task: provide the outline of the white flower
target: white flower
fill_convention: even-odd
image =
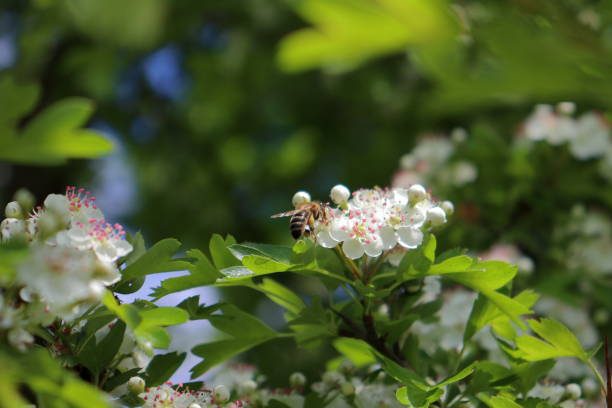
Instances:
[[[534,111],[526,120],[524,126],[524,133],[528,139],[535,141],[545,140],[554,145],[559,145],[573,139],[576,133],[576,125],[574,120],[565,116],[560,116],[555,113],[552,106],[542,104],[535,107]]]
[[[309,202],[311,201],[311,197],[309,193],[305,191],[299,191],[294,194],[294,195],[292,199],[292,204],[296,207],[300,204]]]
[[[91,218],[86,225],[79,221],[75,222],[69,230],[59,232],[56,237],[57,243],[61,245],[67,245],[80,250],[92,249],[100,261],[105,262],[114,262],[119,258],[126,255],[132,251],[132,245],[124,239],[125,232],[120,224],[111,225],[102,219]]]
[[[26,222],[23,220],[15,218],[6,218],[0,223],[1,235],[3,241],[7,241],[11,239],[25,239],[26,235]]]
[[[338,184],[331,189],[330,196],[333,202],[336,204],[340,205],[346,203],[350,197],[350,191],[346,186],[339,184]]]
[[[478,173],[476,167],[472,163],[465,161],[457,161],[453,166],[451,170],[453,184],[457,186],[461,186],[473,182],[477,177]]]
[[[565,389],[563,386],[554,384],[544,385],[537,383],[535,387],[530,390],[527,395],[530,397],[544,399],[553,404],[557,404],[561,399],[565,393]]]
[[[176,389],[171,388],[172,383],[168,382],[157,387],[147,389],[145,392],[138,395],[145,401],[144,408],[190,408],[194,405],[198,405],[203,408],[218,406],[213,404],[213,397],[211,391],[207,390],[194,391],[184,390],[180,387]]]
[[[8,218],[15,218],[22,219],[23,217],[23,212],[21,208],[21,207],[17,201],[12,201],[7,204],[5,208],[5,216]]]
[[[316,241],[318,245],[327,248],[333,248],[340,244],[345,255],[353,260],[363,256],[378,257],[385,251],[392,251],[398,244],[409,249],[418,247],[423,241],[424,233],[422,229],[443,224],[446,220],[446,213],[431,201],[424,187],[416,184],[409,189],[400,188],[386,189],[363,189],[355,191],[350,199],[339,208],[326,208],[326,219],[318,220],[315,225]],[[430,223],[426,226],[428,212],[430,212]]]
[[[574,157],[580,160],[584,160],[604,156],[610,147],[610,133],[609,129],[600,117],[594,113],[586,113],[577,120],[577,136],[570,141],[570,150]]]
[[[300,372],[295,372],[290,375],[289,380],[290,385],[294,387],[300,387],[305,385],[306,381],[306,377]]]
[[[557,111],[562,114],[567,115],[572,115],[574,114],[576,109],[576,104],[573,102],[565,101],[557,104]]]
[[[40,297],[42,301],[48,305],[53,313],[57,315],[69,315],[74,307],[80,303],[92,300],[92,289],[90,285],[95,267],[95,258],[90,251],[81,251],[65,246],[45,246],[34,246],[29,260],[18,266],[17,280],[28,287],[30,291]]]
[[[25,351],[34,343],[34,338],[29,332],[22,328],[12,328],[8,333],[8,340],[11,345],[21,351]]]

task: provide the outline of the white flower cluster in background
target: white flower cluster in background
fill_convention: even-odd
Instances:
[[[474,164],[466,160],[456,160],[452,159],[457,147],[467,139],[466,130],[458,128],[454,130],[449,138],[443,135],[428,135],[422,138],[411,152],[403,155],[400,160],[400,168],[393,177],[392,186],[397,187],[408,187],[413,184],[424,184],[441,188],[448,186],[462,186],[476,180],[478,172]]]
[[[612,181],[612,142],[610,138],[610,125],[603,116],[595,112],[587,112],[578,117],[574,117],[575,105],[570,102],[562,102],[555,107],[544,104],[536,105],[531,115],[525,120],[521,134],[529,141],[545,141],[554,146],[567,144],[572,156],[579,160],[600,159],[599,170],[602,175]]]
[[[107,223],[102,212],[95,204],[95,198],[82,189],[78,190],[74,187],[68,187],[64,195],[50,194],[44,201],[44,206],[38,207],[29,216],[18,202],[10,202],[5,209],[6,218],[0,224],[3,242],[26,242],[30,250],[26,259],[17,266],[15,280],[18,287],[18,299],[0,299],[0,323],[3,328],[13,328],[9,336],[16,347],[23,348],[31,339],[25,327],[35,325],[50,325],[57,317],[69,321],[78,315],[84,306],[94,304],[100,300],[105,287],[120,280],[120,273],[115,262],[132,251],[132,246],[125,240],[123,228],[118,224]],[[20,319],[14,318],[19,313]]]
[[[532,259],[522,253],[516,245],[508,243],[499,243],[494,245],[487,250],[479,254],[478,257],[484,261],[493,260],[503,261],[518,266],[520,273],[528,275],[532,273],[534,269],[534,263]]]
[[[585,408],[588,406],[585,400],[581,399],[582,393],[582,389],[578,384],[572,383],[565,385],[549,383],[539,383],[526,394],[530,397],[545,400],[549,403],[562,408]]]
[[[597,276],[612,274],[612,220],[604,213],[594,210],[588,210],[577,204],[571,211],[565,224],[558,226],[553,235],[555,242],[561,249],[558,258],[571,270]]]
[[[422,245],[424,233],[447,222],[447,215],[451,213],[453,208],[450,202],[440,203],[434,200],[422,185],[413,185],[408,188],[385,188],[361,189],[351,193],[345,186],[339,185],[332,189],[331,198],[338,207],[324,206],[325,216],[317,220],[314,230],[317,245],[332,249],[340,244],[343,252],[348,258],[357,259],[365,254],[371,257],[377,257],[387,251],[412,249]],[[304,193],[299,191],[296,196]]]

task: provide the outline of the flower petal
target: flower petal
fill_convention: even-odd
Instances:
[[[344,253],[348,258],[353,259],[357,259],[361,257],[365,252],[363,247],[360,241],[356,239],[349,239],[343,243],[342,248]]]
[[[368,243],[364,243],[363,246],[365,252],[368,256],[373,257],[377,257],[381,255],[382,251],[382,243],[380,239],[376,239],[378,240],[373,240]]]
[[[321,246],[325,248],[334,248],[338,243],[338,241],[333,238],[330,234],[329,230],[322,230],[317,233],[317,243]]]
[[[382,243],[382,250],[389,250],[395,247],[397,243],[397,236],[394,229],[390,226],[385,226],[379,230],[378,233],[381,239]]]
[[[418,247],[422,243],[423,239],[423,233],[419,230],[414,228],[406,227],[400,227],[397,231],[399,244],[406,248],[410,249]]]

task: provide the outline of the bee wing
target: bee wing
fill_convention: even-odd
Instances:
[[[303,210],[293,210],[289,211],[272,215],[271,218],[275,218],[286,217],[292,216],[301,212],[303,212]]]

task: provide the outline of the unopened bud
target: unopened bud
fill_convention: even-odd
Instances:
[[[133,393],[135,394],[139,394],[144,392],[145,388],[145,381],[141,377],[136,376],[132,377],[128,380],[128,390]]]
[[[346,381],[345,380],[343,376],[338,372],[332,371],[328,371],[323,374],[322,379],[325,384],[330,387],[337,386],[338,386]]]
[[[201,408],[201,406],[200,405],[196,403],[191,403],[193,404],[190,404],[188,408]]]
[[[69,224],[71,215],[70,214],[68,198],[64,195],[54,194],[49,194],[44,201],[44,206],[47,211],[55,215],[58,225],[62,228],[66,227]]]
[[[12,201],[7,204],[5,208],[5,217],[10,218],[23,219],[23,213],[21,207],[17,201]]]
[[[292,199],[292,204],[296,207],[300,204],[309,202],[311,201],[311,197],[309,193],[305,191],[299,191],[294,194],[294,195]]]
[[[63,228],[61,223],[61,219],[58,219],[53,213],[44,211],[38,220],[37,225],[40,238],[44,240],[52,236]]]
[[[442,208],[438,207],[434,207],[427,210],[427,219],[431,224],[432,227],[440,226],[446,222],[446,214]]]
[[[466,141],[468,136],[467,131],[463,128],[459,127],[454,129],[453,129],[450,136],[454,143],[462,143]]]
[[[257,383],[252,380],[248,380],[243,382],[239,385],[238,390],[239,394],[243,396],[252,394],[256,391],[257,387]]]
[[[346,382],[342,384],[340,388],[343,395],[348,396],[353,395],[355,391],[355,387],[350,383],[348,382]]]
[[[581,396],[582,392],[581,388],[578,384],[574,383],[571,383],[565,386],[565,393],[570,399],[575,400],[579,399]]]
[[[455,207],[454,209],[454,204],[450,201],[446,200],[448,201],[443,201],[440,205],[440,206],[448,216],[452,215],[454,213]]]
[[[226,386],[222,385],[219,385],[214,388],[214,397],[216,402],[223,402],[229,400],[230,396],[230,393]]]
[[[331,189],[330,196],[332,200],[335,204],[340,205],[346,203],[350,197],[350,191],[345,185],[338,184]]]
[[[296,372],[292,374],[291,374],[289,378],[289,382],[292,387],[301,387],[305,385],[306,381],[306,377],[300,372]]]
[[[427,192],[423,186],[419,184],[411,185],[408,189],[408,197],[411,203],[415,203],[419,202],[423,200],[427,197]]]
[[[23,214],[28,214],[33,207],[35,202],[35,198],[31,192],[26,189],[22,188],[17,190],[13,197],[14,200],[18,202],[22,210]]]

